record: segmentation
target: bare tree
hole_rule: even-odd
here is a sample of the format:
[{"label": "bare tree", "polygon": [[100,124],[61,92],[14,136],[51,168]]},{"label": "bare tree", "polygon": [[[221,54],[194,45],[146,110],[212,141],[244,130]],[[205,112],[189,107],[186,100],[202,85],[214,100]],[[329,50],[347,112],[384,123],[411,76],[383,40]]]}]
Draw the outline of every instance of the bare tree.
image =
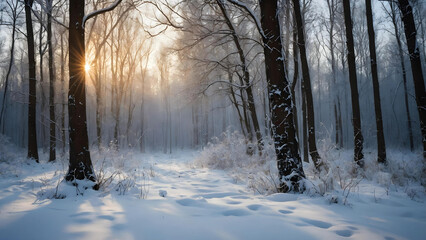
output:
[{"label": "bare tree", "polygon": [[34,38],[32,22],[31,9],[33,5],[33,0],[24,0],[25,7],[26,25],[27,35],[26,33],[28,50],[29,74],[29,94],[28,117],[28,158],[32,158],[37,162],[39,162],[38,150],[37,146],[36,119],[36,66],[35,61]]},{"label": "bare tree", "polygon": [[346,33],[347,51],[347,57],[349,72],[349,78],[351,91],[352,113],[353,128],[354,134],[354,160],[360,167],[364,167],[363,142],[363,136],[361,130],[361,120],[360,115],[359,100],[357,79],[356,66],[354,45],[353,34],[353,27],[351,15],[350,2],[349,0],[343,0],[343,5],[345,24]]},{"label": "bare tree", "polygon": [[402,42],[400,36],[399,23],[397,17],[397,12],[395,4],[391,1],[389,1],[390,10],[388,11],[383,5],[383,8],[387,14],[390,18],[394,29],[394,34],[397,42],[398,52],[398,56],[400,63],[404,92],[404,99],[407,121],[407,127],[409,138],[409,142],[411,151],[415,150],[414,149],[413,136],[412,123],[409,105],[408,98],[409,92],[408,94],[407,81],[407,72],[405,64],[403,47],[402,46]]},{"label": "bare tree", "polygon": [[[4,118],[5,112],[4,112],[6,104],[9,81],[9,78],[12,68],[14,62],[15,42],[15,38],[17,23],[18,18],[23,9],[18,7],[18,0],[14,1],[9,0],[5,2],[10,11],[7,11],[8,14],[11,20],[10,24],[12,28],[11,42],[10,53],[10,58],[5,79],[3,96],[1,109],[0,114],[0,125],[2,128],[2,133],[4,134],[5,123]],[[2,23],[2,25],[4,24],[6,23]]]},{"label": "bare tree", "polygon": [[50,141],[49,162],[56,160],[56,130],[55,103],[54,99],[55,91],[55,87],[54,62],[52,38],[52,20],[53,0],[47,0],[46,5],[48,10],[47,13],[47,34],[48,54],[49,60],[48,58],[49,70],[49,105],[50,127]]},{"label": "bare tree", "polygon": [[302,83],[304,87],[303,91],[306,98],[302,100],[306,102],[307,117],[308,137],[308,142],[309,152],[316,168],[319,169],[324,165],[319,154],[317,150],[316,144],[315,129],[315,123],[314,108],[310,76],[305,43],[304,23],[303,23],[299,0],[293,0],[293,4],[297,28],[298,38],[298,47],[300,51],[301,62],[302,68]]},{"label": "bare tree", "polygon": [[374,28],[373,23],[373,17],[372,13],[371,0],[365,0],[366,7],[367,25],[368,29],[369,43],[370,58],[372,79],[373,85],[374,97],[375,115],[376,119],[377,139],[378,158],[378,162],[382,163],[386,163],[386,151],[384,135],[383,130],[383,126],[381,105],[380,98],[380,92],[378,76],[377,65],[376,49]]},{"label": "bare tree", "polygon": [[420,57],[420,53],[416,38],[417,34],[416,25],[414,21],[413,12],[412,8],[408,0],[398,0],[398,6],[402,14],[402,20],[404,24],[404,28],[411,66],[413,80],[415,88],[415,92],[417,107],[419,115],[420,125],[422,138],[423,148],[423,155],[426,159],[426,99],[425,85],[422,70],[422,65]]}]

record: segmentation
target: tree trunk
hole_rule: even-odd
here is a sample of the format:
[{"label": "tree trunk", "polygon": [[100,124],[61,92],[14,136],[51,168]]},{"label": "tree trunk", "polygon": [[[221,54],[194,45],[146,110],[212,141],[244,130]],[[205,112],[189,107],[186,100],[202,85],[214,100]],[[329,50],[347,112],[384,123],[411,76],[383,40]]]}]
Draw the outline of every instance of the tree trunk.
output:
[{"label": "tree trunk", "polygon": [[40,109],[41,125],[40,123],[41,131],[41,144],[44,154],[47,150],[47,146],[46,143],[48,142],[46,138],[47,138],[46,127],[45,118],[46,120],[45,109],[46,101],[44,87],[44,74],[43,70],[44,64],[44,58],[45,50],[47,49],[43,49],[43,17],[42,13],[43,9],[41,11],[40,17],[41,17],[40,21],[39,42],[39,71],[40,77],[39,81],[40,87],[40,93],[41,105]]},{"label": "tree trunk", "polygon": [[31,10],[33,4],[33,0],[25,0],[25,9],[26,21],[27,39],[28,51],[29,73],[29,96],[28,119],[28,153],[27,157],[35,159],[36,162],[39,162],[37,142],[36,123],[36,65],[35,60],[34,39],[33,28],[32,23]]},{"label": "tree trunk", "polygon": [[217,0],[217,4],[218,4],[221,10],[223,16],[230,31],[235,45],[237,49],[243,73],[243,79],[246,86],[247,100],[248,107],[252,121],[257,141],[259,153],[261,153],[263,149],[263,141],[257,116],[253,93],[252,88],[252,83],[250,83],[250,76],[248,68],[246,61],[246,55],[245,55],[238,36],[235,29],[234,25],[229,17],[224,4],[222,0]]},{"label": "tree trunk", "polygon": [[349,72],[349,77],[351,92],[352,112],[353,116],[352,116],[354,136],[354,160],[360,167],[364,167],[363,144],[363,136],[361,130],[361,125],[360,112],[358,91],[356,69],[355,55],[353,34],[352,30],[353,30],[350,5],[350,0],[343,0],[343,5],[345,25],[346,32],[347,52],[347,56]]},{"label": "tree trunk", "polygon": [[302,129],[303,153],[303,159],[305,162],[309,162],[309,157],[308,144],[309,146],[308,139],[308,133],[307,128],[308,130],[307,115],[307,105],[305,89],[303,84],[301,84],[302,111]]},{"label": "tree trunk", "polygon": [[386,163],[386,151],[384,135],[383,130],[383,126],[381,105],[380,96],[380,92],[377,68],[376,50],[375,41],[375,35],[374,31],[372,9],[371,4],[371,0],[365,0],[366,7],[367,25],[368,29],[369,43],[369,47],[371,63],[371,69],[373,85],[374,97],[375,115],[376,119],[377,139],[378,162],[382,163]]},{"label": "tree trunk", "polygon": [[61,100],[62,105],[61,122],[62,145],[62,157],[65,153],[66,143],[66,139],[65,120],[65,109],[66,103],[65,84],[65,63],[63,35],[62,33],[60,38],[61,40],[61,83],[62,87]]},{"label": "tree trunk", "polygon": [[[299,53],[297,45],[297,28],[295,24],[293,24],[293,53],[293,61],[294,69],[293,80],[291,86],[291,93],[293,104],[293,111],[295,130],[296,134],[300,136],[299,134],[298,117],[296,105],[296,91],[295,91],[297,83],[299,76]],[[308,162],[309,162],[307,158],[303,158],[303,161]],[[298,137],[298,139],[303,139],[299,137]]]},{"label": "tree trunk", "polygon": [[5,113],[4,111],[6,106],[7,94],[9,82],[9,78],[14,60],[15,37],[16,30],[17,12],[17,7],[18,1],[16,1],[16,4],[11,8],[12,14],[12,33],[11,40],[10,59],[9,64],[6,75],[5,81],[5,85],[2,104],[0,115],[0,125],[2,129],[2,132],[4,135],[5,131],[5,120],[4,122],[5,116],[4,118]]},{"label": "tree trunk", "polygon": [[316,145],[315,126],[314,106],[312,93],[310,76],[305,43],[304,29],[304,25],[301,13],[299,0],[293,0],[295,18],[297,26],[298,40],[298,45],[300,52],[302,71],[302,83],[304,86],[304,91],[306,99],[307,120],[308,134],[308,149],[314,164],[317,169],[320,169],[323,163],[317,149]]},{"label": "tree trunk", "polygon": [[89,149],[87,127],[86,104],[85,61],[85,35],[82,26],[85,2],[84,0],[74,0],[69,2],[69,75],[70,73],[68,100],[70,149],[69,169],[65,179],[68,181],[87,179],[91,181],[96,181],[96,177],[94,173]]},{"label": "tree trunk", "polygon": [[261,20],[261,24],[263,31],[263,35],[266,76],[267,80],[273,127],[272,127],[280,181],[279,192],[286,192],[292,191],[299,192],[303,192],[305,188],[304,183],[305,176],[299,152],[294,125],[293,118],[291,91],[284,67],[284,57],[282,51],[282,43],[280,33],[280,26],[277,9],[277,1],[264,0],[260,0]]},{"label": "tree trunk", "polygon": [[422,137],[423,149],[423,155],[425,159],[426,157],[426,96],[424,80],[422,70],[419,47],[418,48],[416,37],[417,33],[413,15],[412,8],[408,0],[398,0],[398,4],[399,8],[402,13],[402,20],[404,24],[404,28],[411,65],[413,79],[415,88],[415,92],[417,107],[419,115],[420,125]]},{"label": "tree trunk", "polygon": [[409,105],[408,100],[407,77],[403,51],[402,44],[400,37],[400,33],[397,20],[396,10],[393,2],[389,2],[390,8],[391,9],[388,13],[392,21],[392,23],[394,27],[394,33],[396,38],[398,49],[398,55],[400,62],[402,76],[403,80],[404,95],[404,99],[407,121],[407,128],[409,136],[409,138],[410,150],[413,151],[414,149],[412,123]]},{"label": "tree trunk", "polygon": [[[230,92],[230,97],[229,97],[231,102],[234,106],[237,112],[239,119],[241,130],[245,138],[247,138],[247,135],[244,126],[243,122],[243,118],[241,114],[241,112],[239,108],[238,103],[236,99],[235,93],[232,86],[229,86]],[[228,78],[230,83],[233,83],[232,74],[230,70],[228,70]]]},{"label": "tree trunk", "polygon": [[55,81],[54,76],[54,65],[52,41],[52,22],[51,18],[53,5],[53,0],[47,0],[48,7],[47,38],[48,43],[49,67],[49,78],[50,82],[49,87],[49,103],[50,125],[50,141],[49,162],[54,161],[56,158],[56,123],[55,115],[54,88]]}]

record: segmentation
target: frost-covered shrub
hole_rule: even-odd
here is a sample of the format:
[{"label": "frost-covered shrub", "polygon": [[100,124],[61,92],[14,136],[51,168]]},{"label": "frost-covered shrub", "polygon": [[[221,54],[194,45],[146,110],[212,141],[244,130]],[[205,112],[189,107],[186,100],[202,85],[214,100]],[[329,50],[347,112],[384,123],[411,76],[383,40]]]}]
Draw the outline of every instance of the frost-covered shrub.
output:
[{"label": "frost-covered shrub", "polygon": [[20,165],[21,165],[28,161],[24,152],[23,149],[20,149],[11,143],[10,144],[10,139],[0,133],[0,177],[11,177],[20,175],[21,171]]},{"label": "frost-covered shrub", "polygon": [[[221,139],[216,138],[203,149],[198,157],[194,161],[194,165],[197,167],[205,167],[209,168],[227,170],[236,183],[240,181],[247,183],[249,189],[256,193],[264,194],[273,193],[277,191],[278,176],[276,167],[275,154],[272,141],[268,139],[264,141],[264,144],[262,154],[259,153],[255,144],[246,142],[248,141],[238,132],[228,132],[223,133]],[[252,154],[249,150],[254,150]]]}]

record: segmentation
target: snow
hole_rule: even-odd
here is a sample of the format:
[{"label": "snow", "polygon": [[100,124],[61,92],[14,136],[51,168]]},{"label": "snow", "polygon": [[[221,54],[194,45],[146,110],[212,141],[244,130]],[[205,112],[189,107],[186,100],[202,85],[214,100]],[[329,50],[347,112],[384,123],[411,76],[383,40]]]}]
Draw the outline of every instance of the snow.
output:
[{"label": "snow", "polygon": [[[292,194],[276,193],[260,194],[252,189],[255,183],[249,181],[260,181],[260,173],[254,171],[265,172],[270,167],[273,175],[274,162],[269,162],[270,156],[235,155],[242,150],[243,143],[234,142],[237,137],[229,136],[227,141],[210,145],[203,152],[183,151],[170,155],[156,153],[142,154],[128,150],[119,153],[106,149],[101,152],[91,152],[98,178],[103,177],[104,183],[99,191],[83,188],[84,183],[79,183],[80,188],[61,182],[67,169],[66,156],[52,164],[42,160],[40,165],[25,158],[25,150],[9,145],[0,135],[0,239],[293,239],[423,239],[426,232],[426,210],[424,188],[415,181],[415,177],[425,177],[415,172],[413,177],[405,176],[402,169],[383,171],[375,169],[371,160],[375,154],[366,153],[366,167],[370,167],[372,171],[364,171],[365,177],[351,189],[349,195],[343,195],[343,190],[336,187],[321,195],[312,191],[302,194]],[[334,151],[320,152],[329,159],[338,159],[331,168],[341,167],[343,176],[347,177],[343,170],[348,169],[340,162],[351,159],[350,151]],[[397,167],[404,160],[408,169],[415,171],[408,161],[416,162],[418,155],[389,152],[390,166]],[[313,188],[319,186],[320,181],[313,176],[310,165],[304,166]],[[214,159],[222,161],[234,160],[230,163],[214,164]],[[265,160],[263,165],[255,164],[255,159]],[[339,179],[335,178],[333,185],[338,186]],[[41,159],[47,159],[47,155],[41,153]],[[394,178],[394,173],[400,174],[400,179]],[[241,168],[244,160],[248,168]],[[256,187],[260,189],[262,184],[257,183]]]}]

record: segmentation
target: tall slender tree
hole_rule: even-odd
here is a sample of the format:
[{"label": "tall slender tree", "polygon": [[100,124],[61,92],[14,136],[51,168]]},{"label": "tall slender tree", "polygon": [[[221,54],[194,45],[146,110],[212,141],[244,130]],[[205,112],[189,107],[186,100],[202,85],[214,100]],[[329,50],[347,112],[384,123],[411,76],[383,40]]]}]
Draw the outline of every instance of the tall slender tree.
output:
[{"label": "tall slender tree", "polygon": [[370,59],[372,79],[373,85],[374,99],[375,115],[376,119],[377,139],[378,162],[382,163],[386,163],[386,150],[383,129],[382,112],[381,108],[380,93],[377,66],[376,48],[375,39],[375,35],[373,23],[373,16],[372,11],[371,0],[365,0],[366,9],[367,25],[368,29],[369,43]]},{"label": "tall slender tree", "polygon": [[352,111],[352,119],[354,135],[354,160],[360,167],[364,167],[363,142],[363,136],[361,130],[361,123],[359,101],[358,88],[356,70],[355,52],[354,47],[353,30],[353,26],[352,22],[350,4],[350,0],[343,0],[343,6],[345,26],[346,35],[347,51],[347,57],[349,72],[349,77],[351,93]]},{"label": "tall slender tree", "polygon": [[28,158],[32,158],[37,162],[39,162],[38,150],[37,143],[36,120],[36,65],[35,61],[34,38],[32,20],[31,11],[33,4],[33,0],[24,0],[25,10],[26,22],[28,54],[29,72],[29,94],[28,117]]},{"label": "tall slender tree", "polygon": [[423,155],[426,159],[426,98],[425,86],[422,69],[422,65],[420,57],[420,53],[416,38],[417,34],[416,26],[413,15],[413,10],[408,0],[398,0],[398,6],[402,14],[402,19],[404,26],[405,33],[412,73],[414,84],[417,107],[419,115],[421,132],[422,136],[423,150]]},{"label": "tall slender tree", "polygon": [[247,95],[247,103],[250,114],[255,132],[259,153],[261,153],[263,146],[263,141],[257,116],[252,87],[250,80],[250,76],[248,64],[246,59],[246,55],[240,42],[240,40],[233,23],[229,16],[223,0],[216,0],[217,3],[225,20],[225,22],[231,33],[232,38],[238,53],[239,58],[243,74],[242,73],[242,77],[246,86],[245,91]]},{"label": "tall slender tree", "polygon": [[404,95],[404,100],[407,119],[407,128],[409,136],[409,142],[411,151],[415,150],[414,149],[413,136],[412,123],[409,105],[408,99],[407,76],[407,71],[405,66],[404,53],[402,46],[402,42],[401,42],[399,26],[397,19],[396,7],[394,3],[391,0],[389,3],[390,7],[390,11],[387,11],[387,13],[391,19],[394,28],[394,32],[397,43],[398,51],[398,56],[400,63],[402,77],[403,81]]},{"label": "tall slender tree", "polygon": [[306,103],[307,116],[308,138],[308,145],[309,153],[311,157],[316,168],[319,169],[324,165],[319,154],[317,150],[316,144],[315,123],[314,108],[312,92],[310,76],[305,43],[304,23],[303,23],[300,5],[300,0],[293,0],[293,5],[296,23],[297,27],[298,41],[298,47],[300,51],[301,64],[302,70],[302,81],[303,87]]},{"label": "tall slender tree", "polygon": [[49,70],[49,106],[50,128],[50,140],[49,157],[49,161],[54,161],[56,158],[56,128],[55,107],[55,103],[54,99],[55,93],[54,89],[55,84],[54,65],[54,60],[52,38],[52,20],[53,0],[46,0],[47,14],[47,34],[48,54],[49,60],[48,58]]},{"label": "tall slender tree", "polygon": [[15,45],[15,41],[16,27],[19,14],[23,11],[18,8],[18,3],[20,2],[16,0],[15,2],[11,1],[7,1],[6,3],[10,10],[11,23],[12,29],[11,41],[10,56],[9,65],[8,65],[4,86],[5,84],[4,91],[2,100],[2,104],[0,112],[0,126],[4,135],[5,123],[4,119],[7,96],[9,82],[9,78],[12,68],[14,60]]}]

